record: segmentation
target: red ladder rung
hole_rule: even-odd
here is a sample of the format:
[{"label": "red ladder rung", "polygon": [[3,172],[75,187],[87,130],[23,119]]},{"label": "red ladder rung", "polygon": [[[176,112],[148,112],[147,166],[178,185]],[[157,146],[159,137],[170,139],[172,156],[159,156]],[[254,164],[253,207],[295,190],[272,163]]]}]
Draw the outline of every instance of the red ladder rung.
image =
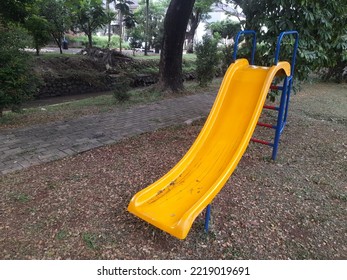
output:
[{"label": "red ladder rung", "polygon": [[260,122],[258,122],[257,125],[260,126],[270,128],[276,129],[276,126],[275,126],[271,124],[264,123]]},{"label": "red ladder rung", "polygon": [[251,141],[254,142],[264,144],[269,146],[273,146],[273,144],[267,141],[262,140],[254,138],[251,138]]},{"label": "red ladder rung", "polygon": [[262,107],[266,109],[277,110],[278,112],[279,108],[279,107],[267,105],[265,105]]}]

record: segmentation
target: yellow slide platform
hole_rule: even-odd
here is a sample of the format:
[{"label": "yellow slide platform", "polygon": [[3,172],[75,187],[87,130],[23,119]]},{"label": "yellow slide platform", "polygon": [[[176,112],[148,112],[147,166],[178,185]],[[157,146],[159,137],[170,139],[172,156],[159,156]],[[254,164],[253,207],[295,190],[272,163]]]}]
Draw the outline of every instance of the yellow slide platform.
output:
[{"label": "yellow slide platform", "polygon": [[185,239],[196,217],[208,206],[224,185],[236,167],[247,147],[257,123],[273,78],[277,75],[290,75],[290,66],[288,62],[281,62],[271,67],[263,67],[250,65],[246,59],[239,59],[228,68],[214,104],[203,128],[194,143],[185,155],[170,171],[157,181],[139,192],[131,200],[127,210],[138,217],[180,239]]}]

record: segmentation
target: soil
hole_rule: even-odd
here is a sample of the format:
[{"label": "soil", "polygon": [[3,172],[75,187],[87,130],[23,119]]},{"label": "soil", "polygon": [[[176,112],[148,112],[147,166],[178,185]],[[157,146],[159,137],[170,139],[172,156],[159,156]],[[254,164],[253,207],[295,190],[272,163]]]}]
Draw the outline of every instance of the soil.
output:
[{"label": "soil", "polygon": [[[0,235],[0,259],[347,259],[347,253],[347,94],[347,84],[340,85],[316,83],[307,85],[297,94],[292,97],[288,122],[281,140],[277,161],[270,160],[271,150],[267,146],[251,143],[235,172],[213,202],[211,227],[208,233],[203,232],[204,217],[202,213],[195,221],[187,239],[181,241],[137,218],[126,211],[129,201],[134,194],[165,174],[183,155],[193,142],[203,125],[203,120],[188,125],[174,127],[140,135],[109,146],[96,149],[67,158],[0,177],[1,196]],[[256,136],[265,139],[270,132],[265,128],[257,128]],[[272,114],[264,114],[264,118],[271,120]]]}]

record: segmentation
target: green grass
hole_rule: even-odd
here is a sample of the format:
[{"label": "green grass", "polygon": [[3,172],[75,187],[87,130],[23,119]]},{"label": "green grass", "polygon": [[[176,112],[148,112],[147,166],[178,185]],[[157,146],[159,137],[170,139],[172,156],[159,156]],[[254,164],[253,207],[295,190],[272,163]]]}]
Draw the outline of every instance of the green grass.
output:
[{"label": "green grass", "polygon": [[[132,58],[141,60],[160,60],[160,54],[151,53],[150,52],[148,56],[145,56],[143,52],[139,53],[138,51],[135,56],[133,56],[131,55]],[[195,62],[196,58],[196,55],[194,54],[184,54],[183,57],[183,61]]]},{"label": "green grass", "polygon": [[24,203],[28,202],[30,199],[30,198],[27,194],[23,193],[12,193],[11,196],[13,200],[17,202]]},{"label": "green grass", "polygon": [[38,58],[49,59],[59,57],[74,57],[77,55],[69,53],[64,53],[64,50],[62,55],[58,52],[40,52],[40,54],[39,56],[35,56],[37,55],[33,53],[34,58]]},{"label": "green grass", "polygon": [[145,56],[143,52],[136,52],[135,56],[131,55],[132,58],[139,60],[158,60],[159,62],[160,58],[160,54],[155,54],[151,53],[150,55]]},{"label": "green grass", "polygon": [[68,236],[68,232],[65,230],[60,230],[56,235],[56,239],[61,240],[63,240],[67,238]]},{"label": "green grass", "polygon": [[[24,109],[19,113],[9,112],[11,111],[4,112],[3,116],[0,120],[0,128],[13,127],[23,127],[31,125],[43,124],[50,122],[74,119],[84,115],[88,115],[114,111],[118,108],[126,108],[138,104],[144,104],[154,102],[164,98],[162,93],[155,86],[133,89],[128,92],[130,97],[129,100],[122,102],[118,102],[113,96],[111,91],[102,93],[98,96],[86,98],[78,100],[73,100],[68,102],[57,104]],[[186,94],[193,93],[217,92],[221,82],[221,78],[214,80],[211,85],[205,88],[201,88],[196,82],[185,82]]]},{"label": "green grass", "polygon": [[82,238],[86,246],[90,249],[94,250],[98,248],[97,243],[97,236],[95,234],[89,233],[83,233],[82,236]]},{"label": "green grass", "polygon": [[183,56],[183,60],[194,61],[196,60],[196,54],[192,53],[194,54],[184,54]]}]

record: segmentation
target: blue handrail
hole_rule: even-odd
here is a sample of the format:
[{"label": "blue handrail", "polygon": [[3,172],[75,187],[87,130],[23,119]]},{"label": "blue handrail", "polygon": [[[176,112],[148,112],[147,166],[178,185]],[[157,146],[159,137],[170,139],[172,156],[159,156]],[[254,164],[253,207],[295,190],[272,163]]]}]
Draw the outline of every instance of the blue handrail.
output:
[{"label": "blue handrail", "polygon": [[280,34],[277,41],[274,63],[276,65],[277,65],[279,60],[280,49],[282,40],[285,35],[294,35],[295,39],[292,58],[291,63],[291,76],[293,76],[294,72],[295,63],[296,61],[296,57],[298,46],[299,35],[297,31],[285,31],[281,33]]},{"label": "blue handrail", "polygon": [[252,30],[246,30],[242,31],[239,31],[236,36],[235,39],[234,45],[233,60],[235,61],[237,57],[238,46],[240,37],[242,35],[252,35],[253,38],[252,45],[251,63],[249,64],[254,65],[254,59],[256,47],[256,32]]}]

